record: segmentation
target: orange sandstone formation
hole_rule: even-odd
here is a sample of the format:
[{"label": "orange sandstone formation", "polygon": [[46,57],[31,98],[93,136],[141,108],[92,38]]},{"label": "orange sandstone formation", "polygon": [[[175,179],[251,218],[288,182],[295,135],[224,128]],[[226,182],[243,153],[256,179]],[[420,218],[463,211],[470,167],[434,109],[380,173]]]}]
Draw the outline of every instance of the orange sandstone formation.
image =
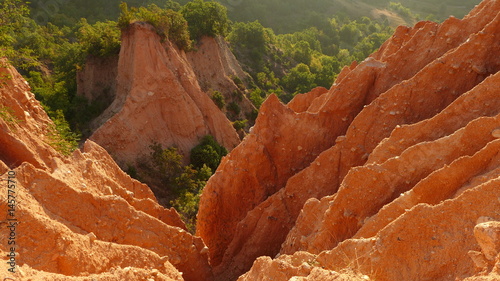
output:
[{"label": "orange sandstone formation", "polygon": [[[13,77],[0,87],[0,173],[6,178],[11,170],[16,173],[18,205],[16,216],[22,223],[18,225],[18,279],[81,280],[357,280],[499,280],[500,269],[500,1],[485,0],[462,20],[451,18],[441,24],[422,22],[411,28],[401,26],[379,50],[364,61],[344,68],[330,89],[316,88],[284,105],[273,95],[265,101],[250,134],[225,158],[204,189],[199,208],[196,237],[187,233],[176,212],[159,206],[150,189],[123,173],[103,148],[91,140],[70,156],[63,156],[53,149],[48,136],[52,124],[22,78],[10,67],[0,68],[0,77]],[[119,62],[116,100],[100,119],[103,126],[92,136],[124,163],[133,162],[136,156],[126,153],[147,151],[148,140],[162,140],[164,146],[176,143],[185,153],[202,135],[210,133],[229,148],[235,146],[238,140],[228,121],[200,89],[197,79],[214,80],[230,84],[226,74],[212,73],[201,67],[189,67],[188,60],[213,61],[224,68],[232,64],[222,59],[231,57],[217,52],[217,40],[206,39],[201,47],[208,56],[186,55],[167,42],[162,45],[150,26],[136,22],[124,33],[122,55]],[[5,257],[9,252],[6,237],[0,234],[0,252]],[[1,205],[0,212],[8,215],[8,206]],[[8,264],[2,263],[0,270],[6,272]]]},{"label": "orange sandstone formation", "polygon": [[[331,89],[326,94],[319,89],[293,100],[287,107],[277,103],[273,96],[265,102],[251,134],[224,160],[216,174],[209,182],[201,199],[197,232],[209,246],[212,265],[219,280],[235,279],[249,268],[255,259],[262,255],[291,254],[301,249],[316,254],[335,248],[338,243],[350,238],[383,207],[430,176],[435,171],[452,164],[458,158],[471,157],[495,139],[493,132],[499,124],[497,119],[499,101],[497,75],[484,79],[500,70],[499,21],[500,2],[485,1],[462,20],[451,18],[440,25],[428,22],[419,23],[413,28],[399,28],[380,50],[360,64],[345,68]],[[421,131],[409,124],[435,119],[437,123]],[[381,226],[372,230],[372,236],[390,222],[384,216],[377,220]],[[452,191],[443,192],[441,196],[436,195],[435,204],[447,199]],[[407,133],[391,140],[391,131]],[[450,120],[445,117],[459,115],[464,110],[464,116]],[[456,136],[452,144],[442,137]],[[470,174],[479,173],[485,164]],[[478,117],[477,123],[466,124]],[[324,197],[321,201],[310,199]],[[480,116],[493,116],[485,119]],[[493,153],[491,148],[486,153]]]},{"label": "orange sandstone formation", "polygon": [[[18,280],[88,280],[92,278],[102,280],[210,280],[212,275],[208,261],[207,250],[202,240],[186,232],[184,225],[175,210],[160,207],[149,187],[132,179],[121,170],[104,149],[91,141],[87,141],[81,151],[77,150],[70,156],[63,156],[51,146],[52,122],[36,100],[25,80],[2,59],[0,73],[3,78],[0,90],[0,139],[2,143],[0,154],[0,173],[2,177],[2,202],[7,200],[7,178],[10,174],[16,185],[12,189],[17,199],[13,214],[19,223],[15,228],[17,274],[9,276]],[[4,220],[0,239],[0,250],[4,258],[11,252],[5,232],[7,219],[11,218],[12,207],[2,203],[0,210]],[[2,262],[2,276],[9,277],[5,262]]]},{"label": "orange sandstone formation", "polygon": [[203,91],[209,93],[214,91],[218,91],[222,93],[225,99],[226,104],[233,102],[239,105],[241,111],[238,118],[245,120],[247,115],[252,113],[256,108],[239,87],[235,82],[236,78],[243,82],[251,79],[250,75],[244,72],[236,58],[230,50],[227,42],[221,37],[209,37],[205,36],[196,44],[196,50],[186,53],[187,58]]},{"label": "orange sandstone formation", "polygon": [[121,48],[118,65],[117,87],[116,98],[110,106],[95,122],[98,128],[90,138],[105,148],[117,161],[120,165],[135,164],[138,157],[149,154],[149,147],[154,141],[165,147],[176,146],[184,155],[188,155],[191,149],[196,145],[203,136],[210,134],[214,136],[217,141],[229,149],[234,148],[239,142],[239,137],[229,121],[208,96],[202,92],[184,52],[176,48],[168,39],[163,44],[151,25],[143,23],[134,23],[123,32]]}]

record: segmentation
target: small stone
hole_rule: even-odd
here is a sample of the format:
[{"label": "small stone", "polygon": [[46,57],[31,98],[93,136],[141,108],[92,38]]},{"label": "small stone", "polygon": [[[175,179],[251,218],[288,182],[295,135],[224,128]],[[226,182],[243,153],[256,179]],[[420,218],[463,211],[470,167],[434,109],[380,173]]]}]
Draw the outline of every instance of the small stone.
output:
[{"label": "small stone", "polygon": [[477,251],[469,251],[468,254],[470,258],[471,258],[477,268],[482,269],[484,269],[488,267],[488,263],[482,253]]},{"label": "small stone", "polygon": [[492,136],[495,138],[500,138],[500,129],[496,129],[492,131]]},{"label": "small stone", "polygon": [[97,239],[96,235],[92,232],[91,232],[87,234],[88,239],[89,237],[90,242],[92,242],[96,240]]},{"label": "small stone", "polygon": [[201,249],[200,254],[202,254],[203,255],[208,253],[209,251],[208,247],[205,247]]},{"label": "small stone", "polygon": [[474,231],[474,235],[484,254],[487,260],[493,261],[499,253],[500,249],[500,221],[491,221],[487,222],[481,223],[475,226]]}]

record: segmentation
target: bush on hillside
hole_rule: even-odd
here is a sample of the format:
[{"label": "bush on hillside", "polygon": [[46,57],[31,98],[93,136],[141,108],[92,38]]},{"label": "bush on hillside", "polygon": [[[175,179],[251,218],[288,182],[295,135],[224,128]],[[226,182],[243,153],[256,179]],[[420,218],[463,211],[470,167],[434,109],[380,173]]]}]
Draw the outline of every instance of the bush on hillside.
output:
[{"label": "bush on hillside", "polygon": [[187,23],[182,14],[173,10],[159,8],[156,4],[151,4],[146,7],[141,7],[137,8],[133,7],[129,9],[126,3],[122,2],[120,6],[121,12],[118,22],[118,26],[122,29],[127,28],[131,23],[139,21],[146,22],[152,25],[163,40],[167,39],[173,42],[181,49],[186,50],[190,49],[192,43],[190,39]]},{"label": "bush on hillside", "polygon": [[226,148],[221,145],[215,140],[213,136],[209,135],[203,137],[199,145],[195,146],[191,151],[190,160],[192,165],[196,168],[202,168],[204,164],[214,171],[216,170],[223,156],[227,154]]},{"label": "bush on hillside", "polygon": [[198,40],[203,36],[215,37],[216,35],[226,36],[229,28],[229,21],[226,7],[214,1],[195,0],[188,3],[182,7],[181,12],[184,17],[187,21],[189,26],[189,32],[193,40]]}]

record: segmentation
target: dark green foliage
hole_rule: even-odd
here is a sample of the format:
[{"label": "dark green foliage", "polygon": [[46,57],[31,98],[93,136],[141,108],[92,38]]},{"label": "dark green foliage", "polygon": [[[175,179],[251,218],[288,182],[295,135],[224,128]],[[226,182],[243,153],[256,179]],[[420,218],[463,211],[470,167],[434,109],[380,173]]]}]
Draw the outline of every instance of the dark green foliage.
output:
[{"label": "dark green foliage", "polygon": [[242,22],[234,23],[227,39],[231,43],[231,47],[236,54],[240,61],[252,68],[253,71],[262,71],[266,65],[265,58],[271,47],[270,46],[275,40],[275,36],[272,30],[264,28],[257,20],[253,22],[245,23]]},{"label": "dark green foliage", "polygon": [[266,50],[266,46],[270,41],[269,34],[266,29],[257,21],[246,23],[238,22],[233,25],[231,32],[228,36],[228,41],[232,43],[235,47],[242,48],[246,48],[251,50],[258,54],[263,54]]},{"label": "dark green foliage", "polygon": [[127,168],[125,172],[131,177],[135,179],[140,180],[140,178],[138,174],[137,168],[136,167],[129,164],[128,163]]},{"label": "dark green foliage", "polygon": [[283,77],[282,81],[283,87],[291,93],[304,93],[315,87],[315,74],[311,73],[310,69],[306,64],[300,63],[290,71],[290,73],[284,77]]},{"label": "dark green foliage", "polygon": [[161,180],[162,184],[166,186],[173,187],[177,191],[177,187],[175,183],[175,179],[181,174],[183,170],[182,161],[182,156],[177,152],[177,148],[171,147],[164,150],[161,145],[157,143],[153,143],[150,147],[151,151],[150,154],[154,170],[154,174],[159,175]]},{"label": "dark green foliage", "polygon": [[163,40],[167,39],[173,42],[181,49],[187,50],[190,49],[192,43],[189,37],[189,35],[187,23],[183,16],[178,12],[168,9],[160,9],[156,4],[151,4],[147,7],[141,7],[137,8],[133,7],[129,9],[126,3],[124,2],[120,5],[121,13],[118,22],[118,26],[122,29],[126,28],[132,23],[137,21],[146,22],[155,27],[156,31]]},{"label": "dark green foliage", "polygon": [[263,92],[260,88],[256,88],[250,93],[250,97],[249,98],[256,108],[260,108],[260,107],[264,101]]},{"label": "dark green foliage", "polygon": [[12,62],[16,62],[18,66],[23,63],[27,63],[32,66],[31,62],[35,60],[31,51],[22,46],[22,42],[19,42],[20,37],[24,39],[27,32],[32,33],[34,29],[33,22],[28,18],[29,14],[29,9],[24,1],[16,0],[4,0],[0,2],[0,57],[7,56]]},{"label": "dark green foliage", "polygon": [[241,111],[241,109],[237,103],[236,102],[232,102],[228,104],[227,109],[235,114],[235,115],[239,115]]},{"label": "dark green foliage", "polygon": [[195,146],[191,151],[190,160],[192,165],[196,168],[200,168],[204,165],[208,166],[212,171],[216,170],[223,156],[227,154],[226,148],[217,143],[213,136],[208,135],[203,137],[199,145]]},{"label": "dark green foliage", "polygon": [[237,76],[232,76],[232,79],[235,84],[239,89],[243,91],[244,89],[245,91],[245,86],[242,80]]},{"label": "dark green foliage", "polygon": [[236,23],[228,37],[232,48],[239,61],[243,63],[246,71],[250,73],[255,83],[249,95],[249,98],[258,108],[269,94],[274,93],[284,102],[288,102],[296,93],[305,93],[317,86],[330,87],[343,66],[351,64],[353,60],[363,60],[380,46],[392,34],[392,29],[388,26],[364,17],[358,20],[351,20],[346,17],[342,18],[337,16],[331,19],[325,17],[316,21],[317,26],[305,29],[294,33],[277,35],[265,28],[256,21],[248,23]]},{"label": "dark green foliage", "polygon": [[176,180],[176,185],[184,187],[176,199],[169,202],[180,214],[186,225],[186,226],[191,233],[195,233],[196,219],[199,204],[200,196],[206,183],[212,174],[212,170],[205,165],[198,169],[193,169],[192,166],[185,166],[184,171]]},{"label": "dark green foliage", "polygon": [[[168,192],[173,199],[169,201],[171,206],[177,209],[189,229],[193,234],[196,221],[196,216],[198,209],[199,197],[207,181],[212,174],[212,170],[208,166],[204,164],[197,168],[191,165],[183,166],[182,161],[182,155],[179,154],[176,148],[172,147],[163,149],[159,143],[154,143],[150,146],[151,150],[150,157],[152,163],[151,167],[147,167],[149,176],[161,181],[162,188]],[[128,167],[129,174],[141,177],[135,168]]]},{"label": "dark green foliage", "polygon": [[225,105],[225,100],[223,95],[219,91],[215,91],[213,95],[212,94],[212,99],[216,105],[217,105],[219,109],[223,109]]},{"label": "dark green foliage", "polygon": [[233,122],[233,126],[237,132],[238,131],[243,130],[247,125],[248,124],[248,120],[238,120]]},{"label": "dark green foliage", "polygon": [[79,25],[81,26],[78,33],[78,39],[82,46],[84,52],[91,55],[104,57],[118,54],[120,49],[120,31],[116,22],[112,21],[98,22],[93,25],[88,24],[87,20],[82,19]]},{"label": "dark green foliage", "polygon": [[227,33],[229,26],[229,20],[227,16],[227,9],[222,5],[214,1],[193,0],[182,7],[181,12],[184,17],[187,21],[189,25],[189,32],[193,40],[197,40],[204,36],[214,37],[218,35],[225,36]]}]

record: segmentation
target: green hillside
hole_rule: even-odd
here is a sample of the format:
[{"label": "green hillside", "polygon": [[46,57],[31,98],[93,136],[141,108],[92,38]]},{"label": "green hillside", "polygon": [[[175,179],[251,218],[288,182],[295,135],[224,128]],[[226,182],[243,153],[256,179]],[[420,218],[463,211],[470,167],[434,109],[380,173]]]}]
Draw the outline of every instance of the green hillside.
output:
[{"label": "green hillside", "polygon": [[[305,93],[318,86],[329,88],[343,67],[355,61],[361,61],[380,47],[392,35],[395,25],[412,25],[419,19],[442,20],[450,14],[460,17],[481,0],[467,1],[420,1],[404,0],[396,3],[384,0],[220,0],[221,3],[201,0],[127,0],[120,5],[121,0],[54,0],[0,0],[0,57],[7,57],[30,84],[33,92],[54,121],[57,149],[68,155],[77,147],[79,136],[87,137],[91,132],[89,124],[107,108],[103,101],[90,102],[77,94],[77,72],[84,68],[88,57],[99,60],[119,54],[121,29],[126,28],[134,21],[149,22],[163,39],[168,39],[187,52],[196,51],[201,36],[223,36],[242,66],[251,76],[247,81],[232,77],[239,89],[235,94],[247,96],[257,109],[271,93],[286,103],[299,93]],[[163,180],[176,197],[171,202],[185,217],[187,221],[194,223],[199,192],[204,182],[215,169],[223,153],[218,153],[217,161],[191,161],[198,167],[182,166],[174,148],[154,147],[152,153],[156,167],[150,168],[162,174],[166,164],[174,166],[176,172]],[[208,141],[199,148],[201,159],[212,159],[218,145]],[[223,96],[214,95],[216,103],[228,112],[240,113],[238,104],[224,100]],[[235,127],[248,129],[254,122],[258,112],[253,112],[241,120],[232,120]],[[141,177],[137,169],[129,166],[129,173]]]},{"label": "green hillside", "polygon": [[[304,29],[313,26],[318,26],[323,18],[329,18],[335,15],[342,16],[354,19],[367,16],[373,19],[387,18],[393,27],[400,24],[413,24],[415,19],[407,18],[387,8],[391,2],[401,3],[405,7],[409,8],[412,14],[420,19],[430,18],[441,21],[452,15],[461,18],[471,10],[481,0],[445,0],[441,1],[429,0],[416,1],[412,0],[317,0],[217,0],[227,8],[229,18],[234,21],[241,22],[248,22],[257,20],[265,26],[271,28],[277,33],[288,33]],[[49,21],[57,25],[70,25],[76,23],[81,18],[86,18],[89,23],[117,18],[119,14],[118,5],[123,0],[111,0],[107,1],[87,0],[57,1],[33,0],[30,4],[33,16],[39,24]],[[161,7],[172,7],[173,3],[186,4],[188,0],[124,0],[130,6],[146,6],[153,3]]]}]

